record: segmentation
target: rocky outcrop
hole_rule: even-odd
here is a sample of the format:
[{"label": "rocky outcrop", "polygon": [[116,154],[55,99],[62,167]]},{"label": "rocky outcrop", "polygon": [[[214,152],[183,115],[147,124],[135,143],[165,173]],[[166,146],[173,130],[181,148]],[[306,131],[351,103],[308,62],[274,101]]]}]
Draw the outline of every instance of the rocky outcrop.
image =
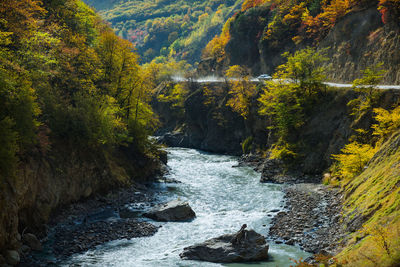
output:
[{"label": "rocky outcrop", "polygon": [[[212,152],[239,155],[243,153],[242,143],[248,138],[252,138],[249,151],[266,150],[276,141],[276,137],[268,131],[270,120],[259,115],[257,97],[254,98],[248,118],[245,120],[226,106],[228,83],[199,83],[190,85],[190,94],[185,102],[183,116],[176,117],[172,111],[168,112],[165,105],[163,109],[154,108],[165,123],[161,128],[164,135],[160,138],[166,145],[194,148]],[[309,182],[314,181],[314,175],[320,174],[333,163],[330,155],[339,153],[351,136],[355,134],[354,129],[369,129],[374,122],[372,111],[359,120],[355,122],[346,103],[359,96],[353,90],[340,88],[331,88],[322,94],[312,110],[306,115],[305,123],[299,131],[295,132],[292,137],[293,141],[301,144],[301,160],[295,165],[296,173],[289,174],[285,167],[275,160],[262,160],[257,168],[263,173],[261,181],[278,183],[287,182],[296,182],[300,181]],[[382,90],[378,103],[384,108],[389,108],[400,99],[400,90]],[[206,98],[204,92],[206,88],[216,93],[211,104],[205,104]],[[165,130],[172,132],[165,134]]]},{"label": "rocky outcrop", "polygon": [[366,68],[382,62],[384,63],[384,69],[387,70],[383,82],[385,84],[400,84],[400,29],[398,23],[392,22],[385,24],[382,23],[381,15],[375,5],[369,8],[352,12],[340,19],[325,38],[320,42],[319,49],[327,48],[328,56],[329,60],[327,64],[331,69],[328,73],[329,79],[338,82],[351,82],[362,75],[362,71]]},{"label": "rocky outcrop", "polygon": [[265,242],[265,237],[257,233],[253,230],[243,230],[243,234],[242,239],[235,242],[233,241],[238,234],[228,234],[215,238],[211,239],[199,244],[184,248],[184,250],[180,255],[181,258],[187,260],[196,260],[222,263],[245,262],[268,260],[268,253],[269,245]]},{"label": "rocky outcrop", "polygon": [[163,204],[157,206],[148,212],[144,214],[144,216],[157,221],[161,221],[165,222],[172,221],[189,221],[195,218],[196,216],[195,212],[192,209],[187,202],[176,200]]},{"label": "rocky outcrop", "polygon": [[177,131],[173,132],[168,132],[159,137],[157,137],[157,140],[159,143],[167,145],[171,147],[190,147],[190,144],[189,137],[187,134]]},{"label": "rocky outcrop", "polygon": [[[222,82],[220,83],[186,83],[185,85],[191,91],[184,104],[184,112],[178,112],[168,104],[153,101],[153,108],[159,116],[162,125],[157,134],[160,135],[159,141],[170,146],[194,148],[217,153],[238,155],[242,154],[242,148],[241,144],[248,136],[254,136],[254,142],[260,145],[265,145],[267,140],[267,136],[265,132],[267,123],[263,118],[258,116],[257,109],[257,101],[254,100],[253,110],[248,119],[244,120],[240,115],[232,111],[231,108],[226,106],[226,96],[229,89],[229,85]],[[208,99],[204,94],[205,87],[216,93],[213,103],[206,104]],[[163,93],[168,87],[160,88],[158,93]]]},{"label": "rocky outcrop", "polygon": [[6,263],[8,263],[10,265],[17,265],[20,261],[20,256],[18,252],[14,250],[7,250],[5,253],[5,257]]}]

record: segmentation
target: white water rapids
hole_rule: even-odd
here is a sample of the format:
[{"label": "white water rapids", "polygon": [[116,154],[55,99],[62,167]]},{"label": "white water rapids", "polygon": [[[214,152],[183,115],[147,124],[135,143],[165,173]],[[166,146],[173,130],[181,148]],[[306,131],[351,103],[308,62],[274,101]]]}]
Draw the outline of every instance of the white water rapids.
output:
[{"label": "white water rapids", "polygon": [[[223,266],[219,264],[181,260],[179,254],[183,248],[226,233],[232,233],[238,231],[241,225],[245,223],[251,228],[268,237],[268,229],[273,213],[269,212],[274,209],[284,209],[282,185],[264,184],[259,182],[260,175],[248,167],[231,168],[238,163],[236,157],[208,154],[196,150],[179,148],[170,148],[168,164],[171,170],[168,178],[173,178],[182,182],[178,184],[167,184],[162,186],[159,195],[160,202],[179,198],[183,200],[187,200],[196,213],[197,218],[191,222],[180,223],[172,222],[155,224],[162,226],[154,236],[129,240],[120,240],[107,243],[83,254],[73,256],[62,264],[66,266],[132,266],[138,267],[155,266],[165,267],[174,266]],[[267,262],[247,264],[230,264],[226,266],[289,266],[294,264],[289,258],[299,259],[310,255],[296,247],[283,245],[277,245],[270,241],[270,260]]]}]

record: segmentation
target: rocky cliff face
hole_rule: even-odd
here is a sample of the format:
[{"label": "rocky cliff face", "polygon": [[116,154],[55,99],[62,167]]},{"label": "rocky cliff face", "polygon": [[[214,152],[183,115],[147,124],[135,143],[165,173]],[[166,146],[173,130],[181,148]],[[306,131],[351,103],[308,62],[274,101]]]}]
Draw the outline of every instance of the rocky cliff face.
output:
[{"label": "rocky cliff face", "polygon": [[[253,101],[249,118],[245,120],[226,106],[227,96],[229,85],[224,83],[212,83],[208,84],[191,84],[191,92],[185,102],[184,109],[180,116],[176,116],[173,110],[168,110],[168,103],[159,103],[152,106],[159,115],[163,124],[159,132],[162,141],[169,145],[195,148],[213,152],[239,155],[243,153],[242,148],[243,142],[250,137],[249,150],[244,152],[260,150],[266,150],[276,141],[276,137],[267,128],[269,124],[268,118],[260,116],[258,112],[258,103],[255,97]],[[295,167],[305,174],[320,174],[332,164],[331,154],[338,154],[354,133],[357,128],[369,129],[373,122],[372,113],[367,114],[355,122],[350,113],[347,103],[358,96],[352,89],[330,88],[324,94],[311,112],[307,116],[304,126],[295,134],[294,139],[302,145],[301,162]],[[400,99],[400,92],[393,90],[381,91],[379,103],[383,107],[388,109]],[[220,93],[212,104],[206,104],[206,97],[204,92],[206,88]]]},{"label": "rocky cliff face", "polygon": [[365,68],[376,64],[380,62],[384,62],[384,69],[387,70],[383,83],[388,84],[400,84],[400,36],[399,27],[393,22],[383,25],[380,14],[375,7],[355,12],[349,13],[339,21],[326,37],[319,45],[320,48],[328,48],[329,67],[332,69],[328,74],[331,81],[350,82],[359,77],[361,73]]},{"label": "rocky cliff face", "polygon": [[51,151],[44,155],[38,152],[30,155],[21,163],[18,173],[14,179],[1,179],[0,206],[2,210],[0,220],[0,251],[7,249],[17,249],[21,246],[20,235],[23,231],[40,234],[45,228],[45,224],[53,212],[65,205],[98,193],[107,192],[113,188],[124,186],[137,182],[146,182],[158,173],[160,164],[156,158],[148,157],[129,148],[121,148],[117,150],[103,151],[84,151],[64,144],[53,144]]},{"label": "rocky cliff face", "polygon": [[[260,144],[266,143],[267,135],[265,135],[265,122],[258,116],[252,116],[257,114],[255,110],[246,121],[240,116],[232,111],[226,104],[229,85],[225,83],[208,83],[206,84],[196,83],[186,85],[190,88],[190,93],[184,104],[183,112],[178,113],[166,103],[153,102],[153,107],[160,117],[162,124],[158,134],[163,136],[161,141],[169,145],[194,148],[217,153],[224,153],[238,155],[242,154],[242,149],[241,144],[247,137],[254,136]],[[207,98],[204,91],[206,88],[216,93],[212,102],[207,104]],[[165,89],[160,89],[160,93]]]}]

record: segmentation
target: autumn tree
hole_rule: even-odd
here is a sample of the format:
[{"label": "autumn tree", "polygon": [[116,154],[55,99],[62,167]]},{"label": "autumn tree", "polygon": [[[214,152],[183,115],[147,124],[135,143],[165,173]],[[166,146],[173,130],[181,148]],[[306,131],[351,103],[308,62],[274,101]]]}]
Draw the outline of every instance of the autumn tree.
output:
[{"label": "autumn tree", "polygon": [[256,94],[256,88],[255,84],[250,81],[251,76],[249,72],[244,68],[238,65],[234,65],[229,68],[225,74],[227,78],[228,76],[230,87],[228,93],[230,97],[229,98],[226,104],[227,106],[231,107],[233,111],[239,114],[246,119],[249,115],[252,99]]},{"label": "autumn tree", "polygon": [[268,1],[264,0],[245,0],[242,5],[242,9],[240,10],[245,11],[246,11],[246,10],[263,4]]},{"label": "autumn tree", "polygon": [[398,0],[380,0],[378,5],[378,9],[382,15],[382,19],[383,23],[387,24],[390,20],[399,21],[400,19],[400,1]]},{"label": "autumn tree", "polygon": [[348,106],[352,109],[352,115],[358,117],[365,112],[372,109],[374,105],[380,96],[380,92],[377,86],[382,80],[386,72],[383,68],[383,63],[379,63],[363,70],[363,77],[359,79],[355,79],[353,82],[353,88],[355,91],[360,93],[359,97],[348,102]]},{"label": "autumn tree", "polygon": [[0,177],[13,175],[20,156],[35,147],[43,153],[51,147],[52,143],[61,140],[65,143],[70,143],[82,149],[102,149],[122,145],[134,145],[139,149],[144,149],[147,143],[147,133],[154,127],[155,117],[149,105],[150,95],[144,72],[138,63],[138,56],[135,52],[131,43],[116,36],[110,28],[102,22],[92,9],[79,0],[45,1],[43,5],[40,1],[29,0],[13,1],[4,0],[0,4],[0,100],[2,104],[0,108]]},{"label": "autumn tree", "polygon": [[207,45],[203,51],[202,56],[204,58],[212,57],[212,58],[216,59],[217,62],[220,62],[224,60],[225,56],[225,48],[227,44],[230,39],[230,34],[229,32],[230,28],[230,24],[233,19],[231,17],[224,25],[221,34],[214,37]]}]

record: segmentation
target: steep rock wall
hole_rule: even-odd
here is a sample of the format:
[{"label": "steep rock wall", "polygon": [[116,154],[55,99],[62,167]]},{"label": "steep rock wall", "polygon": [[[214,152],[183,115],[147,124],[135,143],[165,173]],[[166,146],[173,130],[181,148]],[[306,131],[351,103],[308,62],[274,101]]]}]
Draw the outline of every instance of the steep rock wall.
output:
[{"label": "steep rock wall", "polygon": [[[242,144],[248,137],[252,137],[252,146],[250,150],[254,152],[258,149],[266,151],[275,141],[277,137],[267,129],[269,125],[269,119],[258,114],[258,102],[256,96],[253,100],[249,117],[245,120],[226,106],[228,95],[229,85],[224,83],[213,83],[209,84],[191,84],[191,92],[185,102],[184,109],[180,116],[176,116],[166,103],[162,103],[164,109],[160,109],[160,103],[152,106],[159,115],[162,122],[167,122],[162,125],[158,135],[164,136],[160,139],[169,145],[195,148],[213,152],[239,155],[243,153]],[[356,128],[369,129],[374,122],[372,112],[367,113],[355,123],[347,104],[349,101],[357,97],[357,93],[350,89],[330,88],[321,96],[319,101],[310,113],[306,114],[305,123],[299,131],[293,134],[293,140],[301,145],[301,161],[295,168],[307,174],[320,174],[333,163],[330,155],[339,153],[351,136],[355,134]],[[381,91],[379,103],[381,107],[388,109],[400,99],[400,91],[392,90]],[[205,104],[204,88],[220,93],[212,104]]]},{"label": "steep rock wall", "polygon": [[41,234],[45,229],[45,224],[53,212],[65,205],[96,194],[108,192],[113,188],[124,186],[137,182],[146,182],[158,173],[160,164],[158,159],[134,152],[132,148],[125,147],[115,150],[84,151],[78,148],[60,143],[53,144],[51,151],[44,155],[39,152],[32,153],[21,162],[16,178],[10,179],[0,178],[0,187],[2,194],[0,194],[0,205],[1,209],[0,218],[0,251],[7,249],[18,249],[21,245],[19,236],[23,231]]},{"label": "steep rock wall", "polygon": [[318,48],[328,48],[329,67],[328,76],[332,81],[343,82],[351,82],[355,79],[360,77],[364,69],[380,62],[384,63],[383,67],[387,72],[382,83],[391,84],[400,84],[400,36],[399,27],[393,22],[384,25],[381,19],[381,15],[375,7],[371,8],[348,14],[340,20],[320,44]]}]

